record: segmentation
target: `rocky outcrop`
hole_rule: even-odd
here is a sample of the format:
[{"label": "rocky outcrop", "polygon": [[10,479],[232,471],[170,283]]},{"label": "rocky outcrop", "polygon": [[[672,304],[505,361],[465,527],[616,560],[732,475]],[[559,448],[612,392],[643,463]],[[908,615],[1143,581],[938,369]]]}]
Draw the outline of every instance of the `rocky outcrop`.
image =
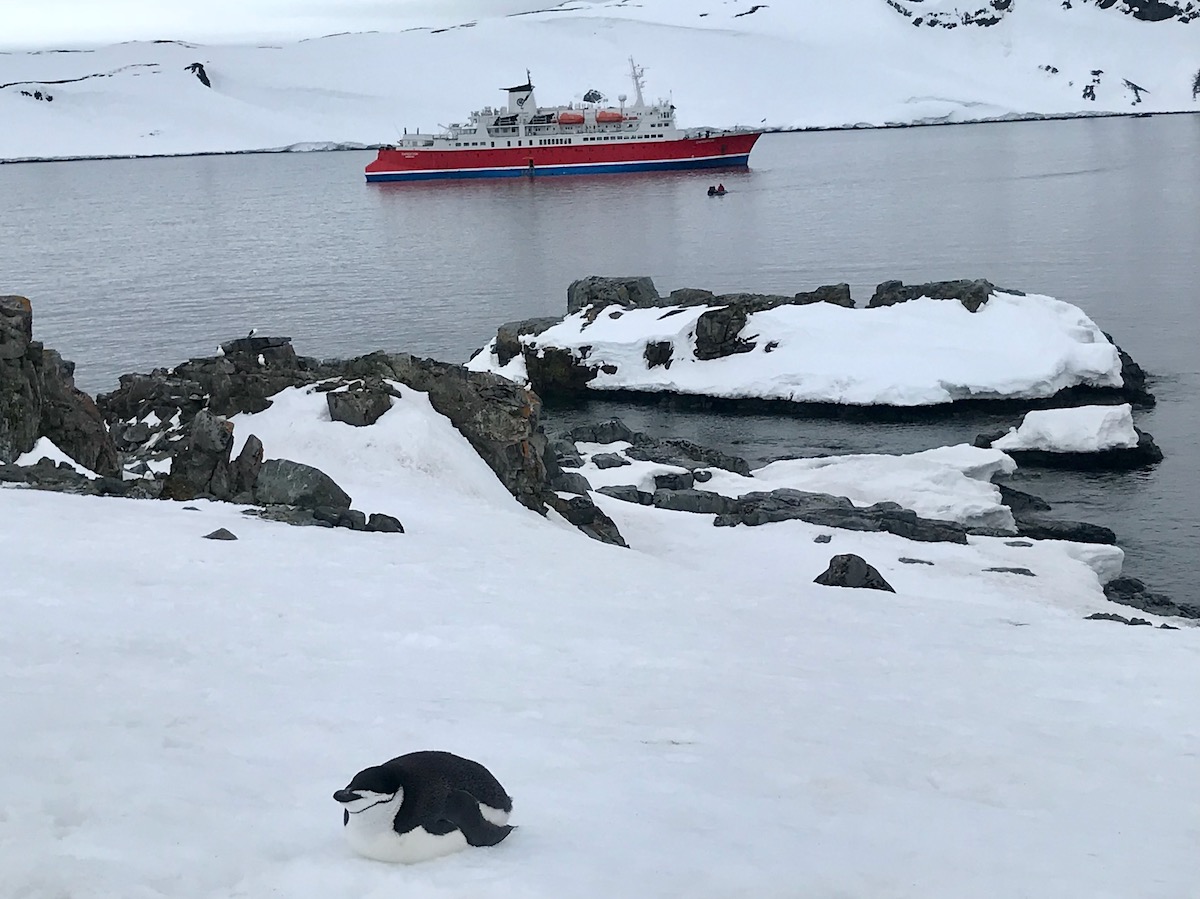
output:
[{"label": "rocky outcrop", "polygon": [[[1023,468],[1051,468],[1084,471],[1125,471],[1146,468],[1161,462],[1165,455],[1154,441],[1152,435],[1135,428],[1138,438],[1137,446],[1131,447],[1116,447],[1093,452],[1076,452],[1033,449],[1004,449],[1005,453],[1010,456]],[[1008,433],[1006,430],[977,436],[973,442],[975,447],[990,448],[993,442]]]},{"label": "rocky outcrop", "polygon": [[522,354],[522,348],[521,337],[537,335],[559,323],[561,318],[542,317],[505,323],[498,328],[495,349],[500,365],[506,365],[514,358]]},{"label": "rocky outcrop", "polygon": [[735,511],[718,516],[714,522],[717,526],[758,525],[790,520],[798,520],[820,526],[871,532],[888,532],[914,541],[967,543],[967,531],[960,526],[949,522],[924,519],[895,503],[883,502],[867,507],[857,507],[847,498],[807,492],[783,487],[769,492],[747,493],[738,498]]},{"label": "rocky outcrop", "polygon": [[78,463],[100,475],[117,476],[120,472],[117,449],[94,402],[75,387],[73,377],[74,365],[32,338],[32,306],[27,298],[3,295],[0,299],[0,462],[11,462],[32,448],[39,438],[46,437]]},{"label": "rocky outcrop", "polygon": [[331,419],[357,427],[365,427],[373,424],[391,408],[393,398],[400,398],[400,391],[378,378],[354,381],[346,386],[330,390],[326,392],[327,405]]},{"label": "rocky outcrop", "polygon": [[642,276],[636,277],[613,277],[589,276],[571,283],[567,291],[567,314],[573,314],[590,305],[599,306],[616,305],[629,308],[639,307],[643,308],[664,305],[651,278]]},{"label": "rocky outcrop", "polygon": [[232,423],[206,410],[202,410],[193,417],[186,440],[175,450],[170,473],[164,483],[163,498],[185,502],[200,497],[209,497],[220,500],[230,500],[234,495],[234,478],[231,472],[231,452],[234,440]]},{"label": "rocky outcrop", "polygon": [[285,459],[269,459],[263,462],[253,487],[253,494],[256,502],[263,505],[286,505],[308,510],[329,509],[341,511],[350,510],[351,497],[326,474],[315,467]]},{"label": "rocky outcrop", "polygon": [[627,546],[616,525],[588,496],[573,496],[567,499],[552,493],[546,496],[547,505],[588,536],[601,542],[622,547]]},{"label": "rocky outcrop", "polygon": [[1200,603],[1188,602],[1176,602],[1167,595],[1149,591],[1140,579],[1122,576],[1114,579],[1104,585],[1104,593],[1108,600],[1152,614],[1196,619],[1200,619]]},{"label": "rocky outcrop", "polygon": [[161,495],[163,482],[153,478],[138,478],[126,480],[118,477],[89,477],[79,472],[67,462],[57,464],[44,458],[29,466],[0,463],[0,483],[18,485],[34,489],[94,496],[113,496],[137,499],[154,499]]},{"label": "rocky outcrop", "polygon": [[[694,473],[699,469],[720,468],[746,476],[750,476],[750,467],[745,459],[681,439],[657,439],[643,432],[631,430],[620,418],[613,418],[603,422],[574,428],[559,438],[574,448],[574,442],[607,444],[624,441],[633,445],[622,453],[626,458],[685,468]],[[617,465],[626,464],[619,455]]]},{"label": "rocky outcrop", "polygon": [[814,583],[829,586],[878,590],[895,593],[894,589],[873,566],[856,554],[841,554],[833,556],[826,570],[814,579]]},{"label": "rocky outcrop", "polygon": [[1051,505],[1041,498],[1005,485],[998,485],[1002,502],[1012,512],[1018,536],[1035,539],[1060,540],[1081,543],[1116,545],[1117,541],[1116,535],[1111,529],[1090,523],[1050,518],[1042,514],[1051,510]]},{"label": "rocky outcrop", "polygon": [[[985,279],[931,282],[914,285],[906,285],[900,280],[891,280],[880,283],[866,308],[879,308],[922,298],[959,301],[969,312],[977,312],[998,289]],[[1002,290],[1006,293],[1021,293],[1017,291]]]}]

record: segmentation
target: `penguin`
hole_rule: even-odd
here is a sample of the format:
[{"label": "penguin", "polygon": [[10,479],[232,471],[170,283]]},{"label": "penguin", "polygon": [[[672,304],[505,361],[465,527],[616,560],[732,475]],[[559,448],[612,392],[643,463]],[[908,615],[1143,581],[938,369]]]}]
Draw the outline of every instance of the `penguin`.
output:
[{"label": "penguin", "polygon": [[470,846],[493,846],[503,841],[514,828],[507,824],[513,801],[493,775],[480,763],[444,751],[420,751],[409,753],[357,773],[345,788],[334,792],[333,797],[342,807],[344,831],[351,848],[360,855],[377,860],[410,864],[454,853]]}]

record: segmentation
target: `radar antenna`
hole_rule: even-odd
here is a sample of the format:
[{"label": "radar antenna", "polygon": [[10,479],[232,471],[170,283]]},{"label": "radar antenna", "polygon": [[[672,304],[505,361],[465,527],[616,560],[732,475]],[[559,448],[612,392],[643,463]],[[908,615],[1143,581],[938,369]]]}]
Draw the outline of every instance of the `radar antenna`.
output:
[{"label": "radar antenna", "polygon": [[640,107],[644,106],[643,94],[644,80],[644,68],[636,64],[632,56],[629,59],[631,67],[631,74],[635,88],[636,107]]}]

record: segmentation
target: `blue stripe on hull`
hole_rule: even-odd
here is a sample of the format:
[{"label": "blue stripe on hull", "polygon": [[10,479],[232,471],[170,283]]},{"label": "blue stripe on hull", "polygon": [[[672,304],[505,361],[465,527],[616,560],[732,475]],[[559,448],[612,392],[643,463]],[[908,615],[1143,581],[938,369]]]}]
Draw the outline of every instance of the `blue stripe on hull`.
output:
[{"label": "blue stripe on hull", "polygon": [[[536,176],[548,176],[626,172],[640,172],[748,166],[749,153],[737,155],[699,159],[684,159],[640,162],[545,166],[535,167],[532,172]],[[366,181],[373,182],[520,177],[529,176],[531,170],[527,166],[509,168],[366,173]]]}]

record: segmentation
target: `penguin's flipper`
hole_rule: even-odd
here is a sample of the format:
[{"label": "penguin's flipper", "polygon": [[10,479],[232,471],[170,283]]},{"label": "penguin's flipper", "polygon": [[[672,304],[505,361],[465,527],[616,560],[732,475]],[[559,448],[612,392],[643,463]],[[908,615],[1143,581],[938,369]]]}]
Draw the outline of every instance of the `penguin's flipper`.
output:
[{"label": "penguin's flipper", "polygon": [[445,802],[443,817],[452,822],[461,830],[470,846],[491,846],[500,843],[514,829],[512,825],[499,826],[486,820],[481,813],[478,800],[465,790],[455,790],[450,793]]}]

